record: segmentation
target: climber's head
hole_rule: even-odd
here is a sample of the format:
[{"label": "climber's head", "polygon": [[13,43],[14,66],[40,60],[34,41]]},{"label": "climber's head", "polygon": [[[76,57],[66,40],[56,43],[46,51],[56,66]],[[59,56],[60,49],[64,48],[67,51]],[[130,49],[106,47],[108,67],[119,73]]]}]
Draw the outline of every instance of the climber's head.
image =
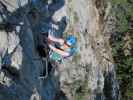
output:
[{"label": "climber's head", "polygon": [[77,40],[75,36],[71,35],[69,35],[66,40],[66,44],[70,46],[74,46],[76,44]]}]

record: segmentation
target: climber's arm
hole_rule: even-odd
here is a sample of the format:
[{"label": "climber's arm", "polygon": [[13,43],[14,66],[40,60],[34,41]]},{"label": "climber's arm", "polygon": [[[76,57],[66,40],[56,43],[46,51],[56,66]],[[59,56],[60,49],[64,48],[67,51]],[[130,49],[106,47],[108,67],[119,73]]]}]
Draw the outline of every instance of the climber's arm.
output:
[{"label": "climber's arm", "polygon": [[57,38],[49,34],[48,36],[48,40],[49,39],[54,42],[57,42],[61,44],[64,44],[64,40],[60,38]]},{"label": "climber's arm", "polygon": [[50,49],[51,49],[55,52],[65,57],[70,55],[69,54],[69,53],[56,48],[54,46],[50,45],[49,44]]}]

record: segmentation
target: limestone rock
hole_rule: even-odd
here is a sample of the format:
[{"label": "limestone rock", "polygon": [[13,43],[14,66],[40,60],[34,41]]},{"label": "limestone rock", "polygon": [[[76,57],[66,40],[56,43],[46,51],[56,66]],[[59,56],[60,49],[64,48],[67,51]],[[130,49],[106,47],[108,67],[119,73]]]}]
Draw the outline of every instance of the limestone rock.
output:
[{"label": "limestone rock", "polygon": [[22,63],[23,56],[22,51],[22,49],[19,45],[16,50],[12,55],[11,60],[12,64],[11,62],[11,66],[17,68],[15,69],[20,70]]},{"label": "limestone rock", "polygon": [[8,36],[8,52],[9,54],[13,52],[16,47],[18,46],[20,41],[18,35],[17,36],[15,32],[11,32],[13,33],[9,33]]},{"label": "limestone rock", "polygon": [[15,11],[18,7],[19,9],[19,6],[25,6],[28,2],[28,0],[10,0],[10,2],[7,0],[3,0],[5,1],[1,1],[7,6],[7,9],[11,12]]},{"label": "limestone rock", "polygon": [[0,42],[1,40],[0,45],[0,55],[4,55],[4,54],[8,47],[8,36],[6,32],[2,31],[0,33]]},{"label": "limestone rock", "polygon": [[[50,5],[53,11],[50,12],[49,16],[45,16],[44,11],[46,7],[42,8],[48,4],[39,2],[35,8],[31,10],[37,11],[38,20],[35,25],[32,17],[36,16],[36,12],[30,12],[30,18],[28,13],[23,13],[29,11],[28,7],[25,8],[26,2],[29,0],[22,0],[18,3],[16,3],[20,0],[4,0],[4,3],[12,13],[12,17],[15,17],[17,21],[15,22],[19,22],[23,21],[23,25],[22,28],[18,34],[14,32],[8,34],[0,30],[0,52],[1,52],[0,56],[4,57],[7,49],[10,56],[6,57],[11,61],[11,66],[5,69],[9,74],[9,78],[4,72],[0,72],[0,81],[4,86],[4,88],[0,89],[0,94],[2,91],[2,98],[7,96],[13,96],[12,98],[6,100],[30,100],[34,99],[39,100],[78,100],[80,97],[84,100],[95,100],[99,97],[99,93],[101,98],[104,97],[105,80],[104,73],[108,74],[111,73],[111,82],[113,83],[112,87],[116,85],[115,80],[114,68],[112,60],[112,57],[110,52],[109,45],[106,45],[107,41],[102,33],[103,23],[101,22],[99,9],[97,7],[95,3],[100,1],[98,0],[65,0],[65,4],[62,4],[63,0],[53,0],[54,3]],[[45,69],[47,64],[39,55],[36,48],[38,40],[38,34],[40,34],[40,29],[44,28],[46,30],[52,28],[51,24],[54,19],[54,21],[62,24],[58,25],[54,25],[58,28],[54,30],[61,32],[66,32],[64,35],[72,34],[76,36],[78,40],[79,51],[72,57],[71,57],[62,64],[57,64],[52,62],[51,66],[48,68],[49,74],[46,79],[40,79],[40,74],[47,74]],[[14,14],[18,14],[18,5],[19,4],[23,7],[19,11],[22,16],[16,15]],[[61,21],[64,16],[68,17],[67,23]],[[65,26],[64,23],[67,24],[67,27],[59,28],[59,26]],[[7,82],[2,83],[4,79]],[[11,70],[15,68],[16,71]],[[16,74],[17,71],[20,74]],[[4,91],[10,91],[7,93]],[[101,4],[103,2],[100,0]],[[53,6],[55,2],[56,4]],[[59,7],[57,6],[59,3]],[[53,10],[57,9],[56,11]]]}]

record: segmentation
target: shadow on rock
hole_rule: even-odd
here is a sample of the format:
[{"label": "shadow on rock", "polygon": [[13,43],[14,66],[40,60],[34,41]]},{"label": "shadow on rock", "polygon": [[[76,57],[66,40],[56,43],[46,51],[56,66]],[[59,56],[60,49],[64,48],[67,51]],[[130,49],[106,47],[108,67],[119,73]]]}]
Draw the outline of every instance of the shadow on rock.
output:
[{"label": "shadow on rock", "polygon": [[[38,90],[39,94],[41,97],[46,99],[47,100],[57,100],[68,100],[63,92],[59,92],[59,94],[58,91],[60,91],[59,81],[59,77],[52,76],[55,74],[53,73],[51,73],[46,80],[43,81],[43,84],[40,84],[41,81],[38,78],[43,68],[45,71],[44,65],[42,65],[41,60],[34,61],[36,60],[33,60],[39,57],[45,56],[46,54],[41,52],[41,45],[39,48],[37,47],[39,44],[41,39],[38,40],[38,35],[49,31],[49,29],[54,31],[54,34],[60,37],[62,36],[62,34],[64,31],[67,24],[66,21],[66,17],[63,17],[61,21],[59,22],[55,22],[52,20],[52,16],[53,16],[55,12],[64,6],[65,2],[64,0],[52,0],[54,1],[50,4],[44,4],[43,6],[42,2],[39,7],[39,14],[34,14],[37,12],[35,11],[30,11],[35,9],[29,9],[32,8],[31,4],[28,4],[22,7],[17,9],[7,17],[5,26],[0,26],[3,31],[3,29],[7,30],[6,28],[16,31],[16,26],[21,24],[19,23],[22,22],[25,24],[19,27],[21,27],[20,32],[15,35],[19,35],[20,41],[20,45],[22,48],[23,58],[21,67],[19,71],[15,70],[16,69],[6,68],[5,66],[4,70],[6,70],[12,74],[16,76],[19,76],[20,74],[20,78],[16,81],[10,86],[9,87],[5,87],[1,85],[3,87],[0,91],[4,93],[2,90],[7,91],[12,93],[14,94],[9,94],[14,97],[9,99],[12,100],[16,100],[14,99],[19,98],[19,100],[30,100],[30,95],[31,97],[34,88],[36,88]],[[37,24],[33,26],[33,22],[31,20],[35,18],[36,16],[40,16],[37,18],[39,18]],[[46,10],[48,10],[49,11],[49,15],[46,17],[42,17]],[[57,25],[59,27],[58,29],[54,29],[52,26],[53,23]],[[48,68],[48,70],[50,73],[53,67],[50,63],[49,65],[52,66]],[[59,95],[55,98],[55,95],[57,94]],[[37,51],[40,52],[37,56]],[[8,95],[8,93],[6,93],[4,96]],[[46,8],[47,5],[48,7],[48,9],[44,9]],[[62,99],[57,99],[60,97]],[[35,49],[38,48],[38,50]],[[31,18],[28,17],[30,16]]]}]

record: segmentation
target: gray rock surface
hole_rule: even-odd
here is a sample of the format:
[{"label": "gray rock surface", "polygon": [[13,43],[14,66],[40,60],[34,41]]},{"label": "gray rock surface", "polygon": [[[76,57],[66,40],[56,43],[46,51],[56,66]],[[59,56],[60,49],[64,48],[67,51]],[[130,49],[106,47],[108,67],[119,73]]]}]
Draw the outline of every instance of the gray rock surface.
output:
[{"label": "gray rock surface", "polygon": [[0,40],[3,42],[0,42],[0,51],[1,55],[4,55],[5,52],[3,52],[7,49],[8,45],[8,41],[7,37],[8,39],[7,34],[6,35],[4,31],[2,32],[1,30],[0,35]]},{"label": "gray rock surface", "polygon": [[[19,34],[14,31],[7,34],[6,32],[0,30],[0,53],[1,59],[6,58],[5,60],[12,66],[5,68],[0,71],[0,100],[78,100],[79,97],[83,98],[80,100],[105,100],[103,99],[97,99],[97,94],[101,94],[100,98],[104,97],[105,75],[106,74],[108,75],[109,72],[114,72],[114,66],[108,42],[102,33],[104,25],[101,22],[99,9],[97,8],[95,3],[99,0],[92,1],[94,0],[60,0],[56,1],[56,0],[54,4],[49,5],[49,12],[47,6],[44,2],[38,2],[35,10],[37,12],[30,14],[26,12],[30,11],[28,4],[27,5],[28,0],[20,0],[19,6],[18,5],[17,0],[3,0],[2,2],[6,5],[8,10],[14,15],[10,17],[16,21],[14,22],[20,23],[21,21],[25,24],[22,25]],[[40,32],[46,32],[51,28],[51,23],[58,27],[54,31],[54,35],[58,36],[62,35],[62,32],[67,33],[62,36],[64,36],[72,33],[77,37],[78,41],[79,50],[75,56],[65,60],[63,64],[52,63],[53,67],[54,67],[46,79],[39,79],[40,72],[41,74],[46,66],[45,67],[46,62],[41,59],[40,58],[36,49],[36,46],[39,41],[37,40],[37,36],[41,34]],[[66,29],[64,22],[61,22],[64,16],[66,16],[67,22]],[[115,84],[115,73],[113,73],[114,76],[112,80]],[[22,7],[19,12],[18,8],[21,5]],[[54,24],[58,22],[60,24]],[[45,12],[47,12],[47,16]],[[106,31],[103,32],[106,33]]]}]

